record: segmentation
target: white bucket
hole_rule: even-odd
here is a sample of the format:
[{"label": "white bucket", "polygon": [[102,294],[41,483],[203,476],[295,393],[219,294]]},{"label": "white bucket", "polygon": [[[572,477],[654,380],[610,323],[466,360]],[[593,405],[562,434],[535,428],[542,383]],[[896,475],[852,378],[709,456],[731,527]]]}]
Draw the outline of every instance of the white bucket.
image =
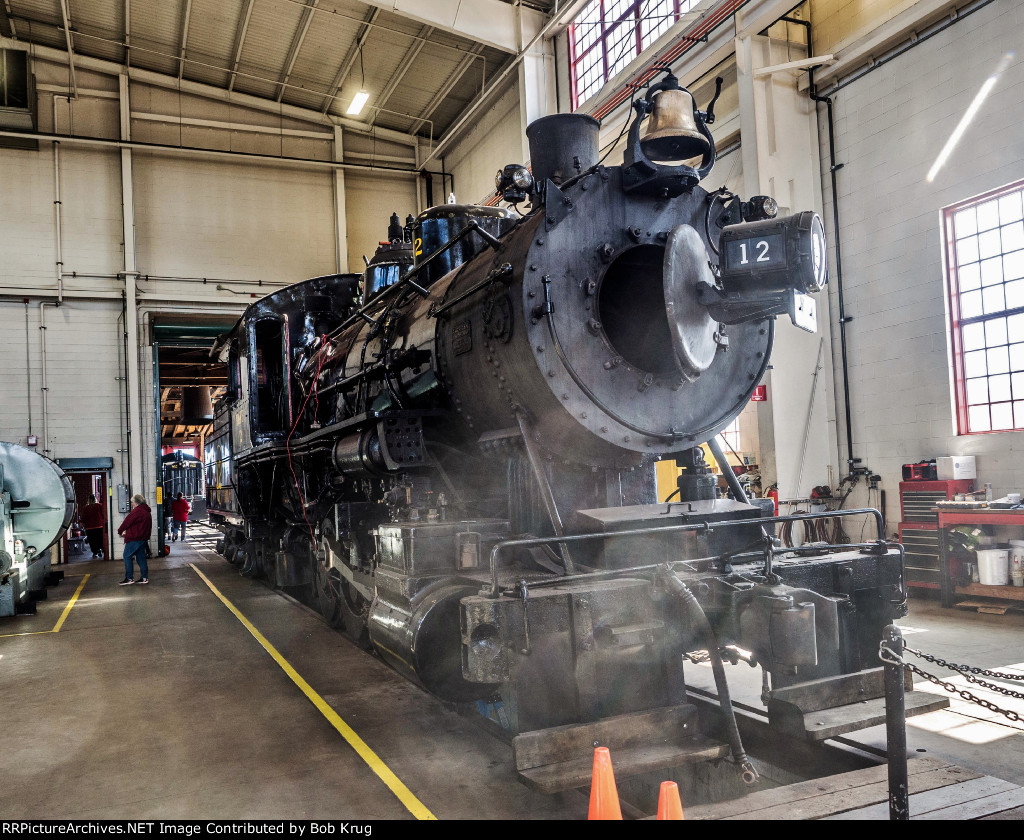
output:
[{"label": "white bucket", "polygon": [[1016,570],[1024,571],[1024,541],[1020,540],[1009,540],[1010,554],[1009,563],[1011,571]]},{"label": "white bucket", "polygon": [[976,552],[978,560],[979,582],[984,585],[1008,585],[1008,549],[1003,549],[978,549]]}]

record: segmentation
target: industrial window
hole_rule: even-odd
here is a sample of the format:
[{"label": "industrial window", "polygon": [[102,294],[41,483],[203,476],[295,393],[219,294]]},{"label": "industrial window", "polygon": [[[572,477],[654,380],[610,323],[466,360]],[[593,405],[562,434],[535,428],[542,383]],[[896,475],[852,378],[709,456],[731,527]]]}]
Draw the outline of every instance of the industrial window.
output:
[{"label": "industrial window", "polygon": [[598,92],[605,83],[623,69],[672,25],[682,14],[698,4],[699,0],[591,0],[570,25],[568,35],[573,109]]},{"label": "industrial window", "polygon": [[945,230],[958,433],[965,434],[1024,429],[1024,180],[943,210]]},{"label": "industrial window", "polygon": [[741,452],[741,443],[739,423],[739,418],[737,417],[720,433],[726,442],[728,448],[737,453]]},{"label": "industrial window", "polygon": [[20,50],[0,49],[0,107],[23,109],[28,108],[28,89],[27,52]]},{"label": "industrial window", "polygon": [[263,319],[255,323],[253,330],[253,342],[256,354],[255,373],[255,388],[252,396],[253,418],[257,431],[263,433],[279,432],[287,430],[289,409],[288,401],[287,377],[284,364],[285,333],[283,323],[275,319]]}]

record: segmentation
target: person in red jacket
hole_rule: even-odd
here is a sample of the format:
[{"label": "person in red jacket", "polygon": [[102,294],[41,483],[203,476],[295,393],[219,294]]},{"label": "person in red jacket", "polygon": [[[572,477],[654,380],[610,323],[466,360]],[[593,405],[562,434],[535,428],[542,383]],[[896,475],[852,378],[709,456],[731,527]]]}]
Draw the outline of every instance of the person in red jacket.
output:
[{"label": "person in red jacket", "polygon": [[106,519],[104,507],[98,503],[95,495],[90,495],[88,504],[81,509],[81,521],[91,549],[93,558],[102,558],[104,551],[104,527],[106,523]]},{"label": "person in red jacket", "polygon": [[179,533],[183,542],[185,541],[185,537],[186,527],[191,506],[188,500],[183,497],[183,493],[179,492],[171,505],[172,519],[172,541],[177,541]]},{"label": "person in red jacket", "polygon": [[141,575],[138,584],[148,584],[148,565],[146,557],[147,544],[152,532],[152,512],[142,494],[135,494],[132,498],[133,507],[118,529],[118,534],[123,536],[125,543],[124,551],[125,577],[118,585],[129,585],[137,582],[133,579],[134,569],[134,561],[137,560]]}]

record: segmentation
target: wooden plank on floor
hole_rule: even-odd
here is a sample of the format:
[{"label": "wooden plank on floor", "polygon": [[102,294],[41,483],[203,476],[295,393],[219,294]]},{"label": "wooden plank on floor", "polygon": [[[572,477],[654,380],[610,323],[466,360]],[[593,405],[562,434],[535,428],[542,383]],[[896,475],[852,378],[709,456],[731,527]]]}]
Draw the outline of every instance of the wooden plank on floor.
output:
[{"label": "wooden plank on floor", "polygon": [[987,820],[1024,820],[1024,807],[1017,807],[1009,810],[1002,811],[981,817],[978,819]]},{"label": "wooden plank on floor", "polygon": [[[887,782],[887,765],[881,764],[875,767],[839,774],[825,778],[811,780],[768,790],[757,791],[739,799],[690,807],[686,809],[686,819],[725,819],[778,806],[782,806],[825,795],[849,790],[853,788]],[[912,776],[942,770],[954,767],[946,760],[926,757],[909,759],[907,775]],[[961,768],[954,768],[963,774],[956,781],[975,778],[981,775]]]},{"label": "wooden plank on floor", "polygon": [[[794,803],[759,810],[752,813],[734,816],[729,819],[788,820],[824,819],[834,815],[845,814],[879,804],[888,816],[888,778],[882,781],[828,794]],[[952,766],[945,769],[910,775],[908,779],[910,794],[920,793],[957,784],[978,774],[958,767]]]},{"label": "wooden plank on floor", "polygon": [[[1018,789],[1016,785],[993,777],[984,776],[915,793],[912,782],[909,808],[911,819],[927,819],[929,813],[940,810],[951,811],[963,807],[965,803],[995,795],[1005,794]],[[843,820],[887,820],[889,816],[888,800],[869,806],[834,814],[824,819]],[[959,815],[939,818],[965,819],[971,817],[963,817]]]},{"label": "wooden plank on floor", "polygon": [[1007,792],[998,793],[977,799],[958,805],[935,810],[922,815],[919,819],[928,820],[973,820],[1014,809],[1020,806],[1024,806],[1024,788],[1018,788]]}]

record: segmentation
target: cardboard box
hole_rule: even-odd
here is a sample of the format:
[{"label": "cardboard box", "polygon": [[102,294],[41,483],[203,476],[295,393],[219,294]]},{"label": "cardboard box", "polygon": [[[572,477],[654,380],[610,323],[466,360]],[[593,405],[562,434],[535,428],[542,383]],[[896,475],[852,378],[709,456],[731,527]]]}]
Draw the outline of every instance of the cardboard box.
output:
[{"label": "cardboard box", "polygon": [[975,456],[949,456],[936,458],[938,480],[954,480],[973,479],[977,478]]}]

